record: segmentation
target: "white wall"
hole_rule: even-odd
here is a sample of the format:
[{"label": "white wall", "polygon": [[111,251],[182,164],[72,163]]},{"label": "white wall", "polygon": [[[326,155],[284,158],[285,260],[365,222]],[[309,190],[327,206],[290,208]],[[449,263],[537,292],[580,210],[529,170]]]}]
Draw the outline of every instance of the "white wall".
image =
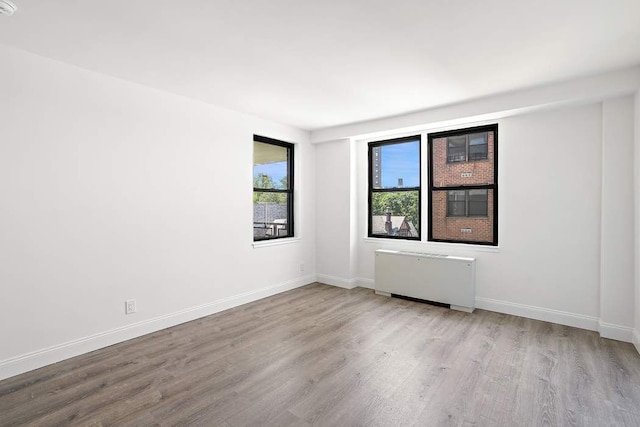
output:
[{"label": "white wall", "polygon": [[640,91],[635,93],[634,146],[634,178],[635,222],[635,313],[635,326],[633,342],[640,353]]},{"label": "white wall", "polygon": [[351,189],[351,148],[349,139],[323,143],[316,146],[316,178],[317,186],[316,195],[317,213],[316,248],[318,280],[324,283],[345,287],[352,287],[354,277],[352,265],[353,255],[351,241],[352,217],[351,200],[352,196]]},{"label": "white wall", "polygon": [[[633,270],[631,226],[633,221],[632,164],[630,159],[633,105],[630,96],[577,106],[566,106],[499,119],[499,248],[439,243],[397,241],[367,238],[367,139],[357,141],[357,272],[357,284],[370,287],[374,281],[374,251],[380,247],[477,257],[477,307],[600,331],[603,336],[630,341],[633,324]],[[318,272],[344,264],[343,255],[327,251]],[[318,171],[328,167],[318,158]],[[423,197],[423,212],[427,212],[427,198]],[[427,188],[427,174],[423,174],[423,188]],[[457,126],[466,127],[484,122],[478,122]],[[610,204],[603,210],[603,200]],[[608,176],[603,179],[603,166]],[[429,132],[442,129],[430,128]]]},{"label": "white wall", "polygon": [[357,232],[358,208],[356,174],[356,147],[353,141],[346,139],[324,143],[316,146],[316,157],[317,189],[316,193],[317,219],[316,251],[317,261],[317,278],[319,282],[347,288],[352,288],[358,285],[357,270],[357,249],[360,236]]},{"label": "white wall", "polygon": [[[0,282],[3,303],[0,312],[0,379],[35,367],[310,282],[315,280],[315,151],[306,132],[87,71],[16,50],[0,47],[2,92],[0,99],[0,266]],[[252,137],[253,133],[296,143],[297,242],[285,245],[252,248]],[[124,300],[137,298],[138,313],[124,315]]]},{"label": "white wall", "polygon": [[634,235],[634,214],[633,201],[634,197],[633,168],[634,101],[632,97],[605,100],[602,104],[603,135],[602,154],[601,253],[600,320],[600,331],[603,336],[616,339],[630,340],[629,332],[616,326],[621,325],[632,326],[634,321]]},{"label": "white wall", "polygon": [[[499,249],[495,250],[463,245],[425,243],[419,244],[425,250],[477,258],[477,288],[478,306],[483,306],[483,298],[495,304],[513,303],[577,314],[594,318],[598,316],[599,265],[601,113],[599,104],[584,107],[511,117],[499,121]],[[414,245],[369,240],[362,242],[360,252],[360,276],[373,279],[375,249],[404,246],[416,250]],[[365,189],[360,195],[361,205],[366,210],[366,149],[363,142],[360,151],[360,187]],[[367,211],[363,211],[360,231],[362,236],[366,235],[365,220]],[[426,176],[422,186],[426,188]]]}]

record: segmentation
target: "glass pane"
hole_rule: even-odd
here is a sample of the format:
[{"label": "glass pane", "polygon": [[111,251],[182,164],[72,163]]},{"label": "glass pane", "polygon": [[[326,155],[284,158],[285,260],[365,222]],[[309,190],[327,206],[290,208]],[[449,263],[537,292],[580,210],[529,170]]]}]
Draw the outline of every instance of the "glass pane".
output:
[{"label": "glass pane", "polygon": [[289,197],[287,193],[279,193],[254,191],[254,240],[265,239],[277,237],[287,236],[289,232],[288,222],[289,224],[288,211]]},{"label": "glass pane", "polygon": [[[466,185],[482,185],[494,183],[494,131],[468,134],[469,146],[461,147],[463,140],[467,141],[467,136],[462,136],[434,138],[432,142],[433,187],[443,188]],[[463,155],[463,150],[468,152],[468,162]]]},{"label": "glass pane", "polygon": [[373,188],[392,188],[415,187],[420,186],[420,142],[417,140],[404,143],[392,144],[375,147],[372,148],[371,171],[372,176]]},{"label": "glass pane", "polygon": [[473,134],[469,135],[469,160],[482,160],[488,158],[488,137],[487,133],[482,133],[478,134]]},{"label": "glass pane", "polygon": [[403,191],[401,192],[385,192],[372,194],[372,235],[379,235],[409,237],[419,237],[419,200],[418,191]]},{"label": "glass pane", "polygon": [[277,189],[288,189],[288,148],[277,145],[254,141],[254,159],[253,174],[254,188]]},{"label": "glass pane", "polygon": [[452,191],[448,191],[447,212],[447,216],[465,216],[465,204],[466,206],[465,197],[465,190],[454,190]]},{"label": "glass pane", "polygon": [[482,160],[487,159],[488,155],[488,147],[485,143],[485,145],[478,145],[470,146],[469,149],[469,159],[472,160]]},{"label": "glass pane", "polygon": [[[456,194],[450,196],[454,191],[432,191],[431,215],[432,221],[431,225],[432,237],[437,240],[492,243],[494,238],[493,219],[493,190],[481,190],[468,190],[467,210],[471,214],[475,209],[478,214],[481,209],[486,209],[486,213],[480,216],[452,216],[447,214],[452,204],[461,203],[456,199],[460,197],[456,189]],[[464,190],[459,190],[464,194]]]},{"label": "glass pane", "polygon": [[487,134],[486,132],[484,133],[474,134],[470,134],[469,137],[469,146],[485,144],[487,143]]},{"label": "glass pane", "polygon": [[487,216],[488,207],[487,204],[487,190],[479,190],[468,190],[468,197],[469,198],[468,205],[468,216]]},{"label": "glass pane", "polygon": [[466,136],[456,136],[447,138],[447,162],[461,162],[466,161]]}]

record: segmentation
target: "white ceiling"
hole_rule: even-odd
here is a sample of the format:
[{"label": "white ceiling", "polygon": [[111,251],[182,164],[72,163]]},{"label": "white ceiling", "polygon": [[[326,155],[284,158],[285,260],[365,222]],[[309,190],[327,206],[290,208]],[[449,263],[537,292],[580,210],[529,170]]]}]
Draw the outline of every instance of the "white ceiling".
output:
[{"label": "white ceiling", "polygon": [[407,0],[403,1],[357,0],[190,0],[186,1],[164,0],[13,0],[19,9],[12,17],[0,16],[0,43],[100,72],[211,103],[307,129],[316,129],[415,111],[507,91],[608,71],[640,64],[640,0]]}]

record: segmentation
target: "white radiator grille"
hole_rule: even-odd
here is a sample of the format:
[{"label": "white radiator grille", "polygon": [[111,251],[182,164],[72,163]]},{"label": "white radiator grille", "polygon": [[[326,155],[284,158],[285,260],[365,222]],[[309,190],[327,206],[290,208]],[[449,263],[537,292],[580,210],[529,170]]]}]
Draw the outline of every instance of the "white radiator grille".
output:
[{"label": "white radiator grille", "polygon": [[436,254],[432,254],[386,250],[376,250],[375,257],[375,285],[376,293],[387,295],[394,294],[447,304],[453,309],[471,312],[475,309],[475,258],[467,258]]}]

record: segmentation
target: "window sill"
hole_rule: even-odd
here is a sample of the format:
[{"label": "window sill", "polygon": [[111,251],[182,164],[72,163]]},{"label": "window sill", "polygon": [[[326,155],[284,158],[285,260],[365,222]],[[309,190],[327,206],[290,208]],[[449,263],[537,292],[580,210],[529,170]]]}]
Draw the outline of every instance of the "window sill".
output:
[{"label": "window sill", "polygon": [[423,251],[432,252],[446,252],[450,250],[460,251],[469,250],[480,252],[500,253],[500,246],[492,246],[472,244],[462,243],[434,242],[396,239],[375,238],[369,237],[364,237],[363,239],[365,243],[371,244],[376,243],[384,246],[399,245],[404,245],[419,248]]},{"label": "window sill", "polygon": [[253,248],[255,249],[267,247],[285,245],[290,244],[297,243],[302,239],[294,237],[292,238],[284,238],[269,240],[258,241],[252,243]]}]

